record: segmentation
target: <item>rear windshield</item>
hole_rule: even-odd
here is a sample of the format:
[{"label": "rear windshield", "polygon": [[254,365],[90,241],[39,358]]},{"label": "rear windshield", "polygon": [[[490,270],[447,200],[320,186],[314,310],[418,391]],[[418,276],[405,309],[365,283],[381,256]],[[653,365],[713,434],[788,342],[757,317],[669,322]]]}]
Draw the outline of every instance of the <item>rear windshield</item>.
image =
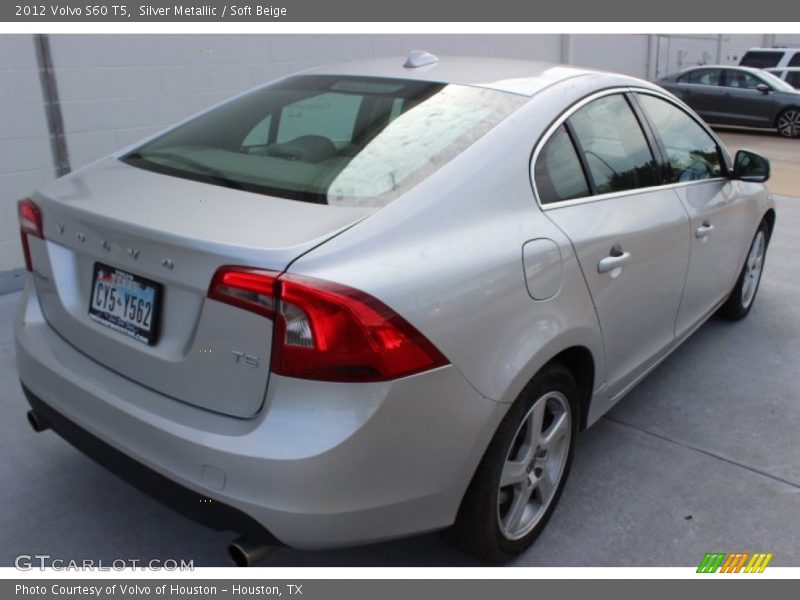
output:
[{"label": "rear windshield", "polygon": [[290,199],[324,204],[358,206],[381,206],[393,200],[454,158],[526,101],[525,97],[483,88],[406,80],[331,76],[295,76],[254,91],[205,113],[140,147],[121,159],[129,164],[171,175]]},{"label": "rear windshield", "polygon": [[767,68],[777,66],[784,55],[784,52],[780,51],[747,51],[740,61],[740,66],[745,66],[757,68]]}]

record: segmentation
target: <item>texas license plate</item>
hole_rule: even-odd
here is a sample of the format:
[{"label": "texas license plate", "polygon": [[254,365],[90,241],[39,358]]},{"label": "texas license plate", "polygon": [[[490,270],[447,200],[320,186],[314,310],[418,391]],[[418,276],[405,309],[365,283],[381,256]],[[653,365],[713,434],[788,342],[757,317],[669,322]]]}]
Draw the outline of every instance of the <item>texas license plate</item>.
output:
[{"label": "texas license plate", "polygon": [[91,319],[150,346],[156,342],[159,302],[161,285],[123,270],[100,263],[95,263],[93,276],[89,314]]}]

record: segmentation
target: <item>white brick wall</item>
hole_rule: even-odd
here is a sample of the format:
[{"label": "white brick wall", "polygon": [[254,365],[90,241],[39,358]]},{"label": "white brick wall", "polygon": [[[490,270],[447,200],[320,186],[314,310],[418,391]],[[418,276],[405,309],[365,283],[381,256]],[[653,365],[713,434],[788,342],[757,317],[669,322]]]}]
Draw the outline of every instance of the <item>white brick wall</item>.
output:
[{"label": "white brick wall", "polygon": [[[619,71],[643,77],[648,75],[648,36],[579,35],[565,40],[562,35],[398,35],[157,35],[51,35],[50,40],[71,163],[74,169],[130,144],[182,118],[238,92],[286,74],[322,64],[387,55],[405,55],[410,49],[423,48],[439,54],[483,55],[558,61]],[[30,35],[4,35],[0,37],[0,272],[21,266],[14,202],[54,176],[33,41]],[[760,44],[763,36],[726,36],[726,51]],[[716,41],[701,40],[716,55]],[[790,36],[776,36],[776,43],[791,43]]]},{"label": "white brick wall", "polygon": [[31,35],[0,35],[0,272],[21,266],[22,262],[16,213],[16,201],[45,181],[53,177],[54,173],[33,38]]}]

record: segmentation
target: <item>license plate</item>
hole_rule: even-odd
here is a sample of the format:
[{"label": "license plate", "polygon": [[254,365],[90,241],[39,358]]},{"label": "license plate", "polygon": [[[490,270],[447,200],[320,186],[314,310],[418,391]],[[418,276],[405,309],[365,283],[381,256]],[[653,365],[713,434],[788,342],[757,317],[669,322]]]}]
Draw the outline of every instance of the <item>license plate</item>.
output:
[{"label": "license plate", "polygon": [[159,302],[161,285],[123,270],[100,263],[95,263],[93,277],[89,310],[89,318],[148,345],[155,344],[157,332]]}]

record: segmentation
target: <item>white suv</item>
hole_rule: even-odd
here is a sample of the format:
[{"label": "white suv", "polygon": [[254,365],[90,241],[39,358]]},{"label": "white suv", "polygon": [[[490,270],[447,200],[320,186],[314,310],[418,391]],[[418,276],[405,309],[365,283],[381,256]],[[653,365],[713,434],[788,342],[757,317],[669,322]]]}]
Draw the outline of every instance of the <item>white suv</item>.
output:
[{"label": "white suv", "polygon": [[790,85],[799,90],[800,90],[800,66],[796,67],[772,68],[764,69],[768,72],[785,81]]},{"label": "white suv", "polygon": [[765,69],[779,67],[791,67],[795,66],[800,67],[800,47],[785,48],[777,47],[771,48],[753,48],[747,51],[740,60],[739,66],[744,66]]}]

